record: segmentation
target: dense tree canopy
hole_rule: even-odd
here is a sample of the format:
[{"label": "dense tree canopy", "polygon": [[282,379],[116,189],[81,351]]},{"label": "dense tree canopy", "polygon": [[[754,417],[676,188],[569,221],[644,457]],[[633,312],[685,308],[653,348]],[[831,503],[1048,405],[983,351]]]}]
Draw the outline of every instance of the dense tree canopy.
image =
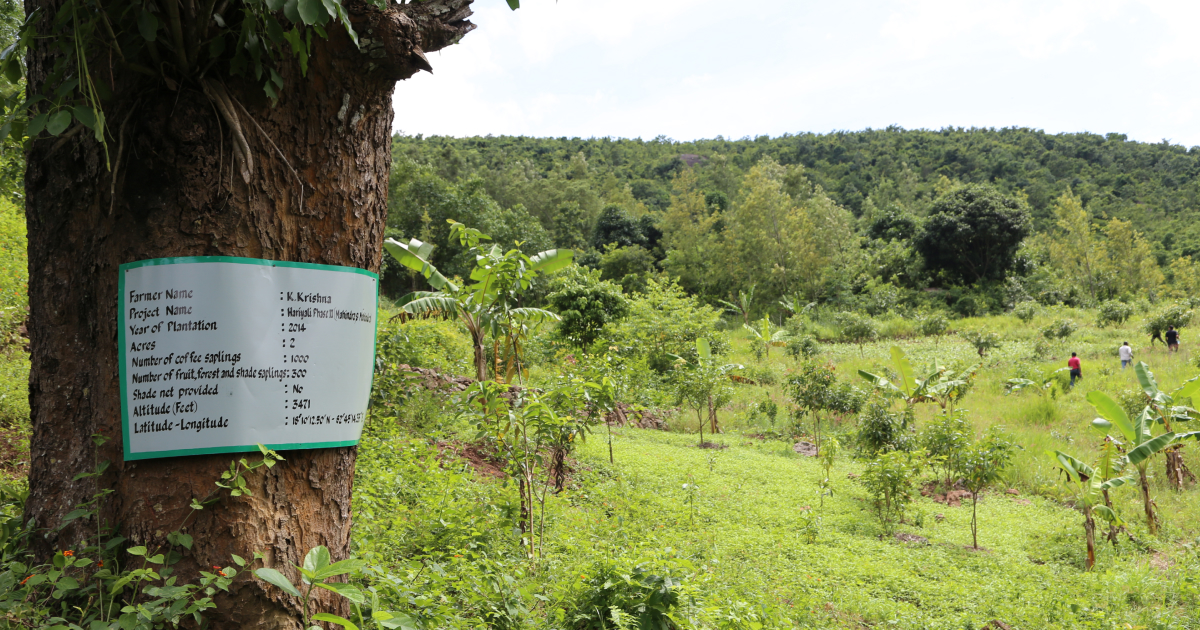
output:
[{"label": "dense tree canopy", "polygon": [[1002,279],[1013,263],[1018,247],[1029,232],[1029,216],[1022,203],[987,186],[971,185],[953,190],[936,201],[915,244],[930,268],[946,272],[952,278],[970,283]]}]

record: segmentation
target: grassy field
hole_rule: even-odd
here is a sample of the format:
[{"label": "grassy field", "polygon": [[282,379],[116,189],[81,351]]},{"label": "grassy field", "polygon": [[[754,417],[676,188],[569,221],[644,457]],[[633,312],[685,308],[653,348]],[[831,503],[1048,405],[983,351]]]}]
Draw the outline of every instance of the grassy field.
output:
[{"label": "grassy field", "polygon": [[[373,427],[364,441],[356,487],[357,550],[407,573],[417,593],[476,592],[474,598],[457,596],[453,627],[469,627],[481,617],[492,627],[569,628],[639,627],[621,612],[629,609],[647,575],[672,576],[681,599],[673,615],[682,628],[983,628],[996,619],[1013,628],[1200,628],[1200,496],[1194,488],[1176,494],[1163,481],[1161,459],[1152,466],[1153,495],[1164,524],[1157,538],[1147,535],[1137,492],[1130,487],[1113,493],[1116,507],[1145,548],[1124,539],[1116,547],[1098,540],[1097,566],[1086,572],[1082,517],[1068,502],[1047,450],[1062,449],[1089,459],[1103,436],[1089,426],[1095,415],[1084,396],[1094,389],[1116,396],[1137,386],[1132,370],[1121,371],[1115,349],[1127,339],[1168,391],[1198,374],[1185,344],[1179,355],[1144,348],[1134,325],[1098,330],[1086,311],[1058,311],[1024,322],[1010,316],[956,321],[956,331],[992,330],[1005,342],[982,359],[959,336],[878,342],[863,345],[825,344],[821,359],[835,364],[840,378],[866,387],[856,370],[886,371],[891,345],[900,345],[915,365],[983,363],[975,386],[960,404],[977,431],[1002,424],[1021,447],[1002,484],[979,499],[980,550],[971,549],[971,500],[954,507],[919,497],[895,536],[885,536],[860,482],[863,465],[847,451],[833,466],[831,497],[818,494],[823,473],[816,460],[794,453],[792,439],[773,439],[789,421],[783,383],[796,362],[780,351],[756,360],[747,335],[733,331],[731,359],[771,384],[740,387],[720,416],[725,432],[710,438],[726,449],[698,449],[694,415],[677,415],[669,432],[619,428],[612,465],[602,431],[578,446],[568,489],[546,500],[544,550],[535,562],[524,557],[512,528],[516,488],[457,456],[474,433],[449,402],[421,396]],[[1005,394],[1005,380],[1060,368],[1073,350],[1082,357],[1085,377],[1078,387]],[[1039,328],[1065,316],[1074,318],[1081,329],[1067,341],[1039,344]],[[782,407],[774,426],[752,408],[769,396]],[[848,418],[833,430],[849,441],[854,423]],[[508,602],[505,614],[488,613],[487,601]],[[919,426],[934,415],[936,405],[919,409]],[[1198,466],[1200,450],[1189,444],[1185,457]],[[426,578],[431,561],[446,572],[438,578]]]}]

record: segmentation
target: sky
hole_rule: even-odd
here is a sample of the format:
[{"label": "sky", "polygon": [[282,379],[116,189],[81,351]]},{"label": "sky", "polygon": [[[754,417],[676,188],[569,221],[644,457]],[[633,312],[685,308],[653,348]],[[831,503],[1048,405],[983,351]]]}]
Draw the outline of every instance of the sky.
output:
[{"label": "sky", "polygon": [[434,69],[398,84],[394,98],[396,131],[407,134],[466,136],[499,135],[697,139],[876,128],[1029,127],[1052,132],[1122,133],[1134,140],[1200,146],[1200,2],[1172,0],[757,0],[522,0],[520,10],[510,12],[504,0],[474,0],[476,28],[459,44],[428,56]]}]

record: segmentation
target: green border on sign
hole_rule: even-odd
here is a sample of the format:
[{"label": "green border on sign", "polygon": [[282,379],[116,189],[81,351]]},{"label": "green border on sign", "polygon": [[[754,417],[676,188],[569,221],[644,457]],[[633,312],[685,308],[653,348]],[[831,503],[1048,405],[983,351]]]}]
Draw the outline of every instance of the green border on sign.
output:
[{"label": "green border on sign", "polygon": [[[150,259],[126,263],[119,265],[118,290],[118,321],[119,371],[124,461],[170,457],[223,453],[254,452],[259,450],[258,445],[240,445],[134,453],[130,452],[130,426],[127,408],[125,326],[125,274],[128,270],[149,266],[204,263],[225,263],[321,270],[365,275],[375,280],[376,293],[375,322],[373,349],[377,346],[379,316],[379,275],[360,268],[331,265],[222,256],[197,256]],[[273,450],[293,450],[344,447],[357,445],[358,441],[268,444],[263,445]],[[371,382],[373,387],[375,361],[373,350],[371,362]]]}]

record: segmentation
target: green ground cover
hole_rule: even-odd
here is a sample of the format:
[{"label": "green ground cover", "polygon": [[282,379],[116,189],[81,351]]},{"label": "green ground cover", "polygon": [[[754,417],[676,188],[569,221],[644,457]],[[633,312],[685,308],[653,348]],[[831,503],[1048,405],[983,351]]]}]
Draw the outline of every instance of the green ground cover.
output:
[{"label": "green ground cover", "polygon": [[[697,449],[696,417],[684,411],[672,418],[670,431],[618,428],[611,465],[602,428],[575,449],[571,481],[562,493],[547,498],[542,554],[535,561],[526,558],[514,529],[518,507],[514,482],[481,472],[479,457],[462,458],[476,431],[453,400],[422,393],[377,416],[363,443],[356,482],[356,550],[408,577],[410,609],[445,627],[639,628],[636,612],[647,600],[651,576],[671,576],[678,600],[667,628],[816,627],[981,628],[995,618],[1014,628],[1198,628],[1200,506],[1195,489],[1173,492],[1163,480],[1161,457],[1152,465],[1152,492],[1164,525],[1157,538],[1147,535],[1138,493],[1132,487],[1114,491],[1114,504],[1144,548],[1123,537],[1117,546],[1098,540],[1096,567],[1086,572],[1082,517],[1071,505],[1047,450],[1063,449],[1086,459],[1094,454],[1103,436],[1089,426],[1096,413],[1085,399],[1087,391],[1102,390],[1115,397],[1138,386],[1132,370],[1121,371],[1115,348],[1128,339],[1167,390],[1198,374],[1185,344],[1180,354],[1145,348],[1137,324],[1097,329],[1094,311],[1048,309],[1027,323],[1008,316],[953,321],[956,333],[985,329],[1001,335],[1002,345],[982,358],[959,336],[889,340],[864,344],[822,344],[819,359],[833,363],[840,379],[867,388],[857,369],[886,373],[891,345],[901,345],[914,365],[983,363],[975,385],[959,404],[977,433],[1002,424],[1020,448],[1001,485],[983,495],[978,505],[980,550],[971,549],[971,499],[952,507],[920,496],[893,537],[884,535],[859,477],[865,466],[848,447],[832,466],[832,496],[820,497],[823,472],[817,460],[794,453],[792,432],[804,437],[809,426],[792,420],[783,383],[798,361],[781,351],[757,359],[749,332],[732,330],[725,360],[744,364],[743,373],[765,375],[756,385],[738,387],[719,415],[724,432],[710,438],[724,449]],[[1078,387],[1005,394],[1004,381],[1061,368],[1072,350],[1082,356],[1085,377]],[[1044,342],[1040,329],[1064,317],[1074,318],[1080,330],[1065,341]],[[531,371],[531,384],[550,384],[563,362],[547,361]],[[857,424],[851,417],[835,420],[831,432],[850,445]],[[756,410],[769,396],[781,406],[774,423]],[[917,412],[917,431],[933,418],[937,405],[922,405]],[[1195,463],[1200,452],[1193,443],[1185,447],[1185,459]]]}]

